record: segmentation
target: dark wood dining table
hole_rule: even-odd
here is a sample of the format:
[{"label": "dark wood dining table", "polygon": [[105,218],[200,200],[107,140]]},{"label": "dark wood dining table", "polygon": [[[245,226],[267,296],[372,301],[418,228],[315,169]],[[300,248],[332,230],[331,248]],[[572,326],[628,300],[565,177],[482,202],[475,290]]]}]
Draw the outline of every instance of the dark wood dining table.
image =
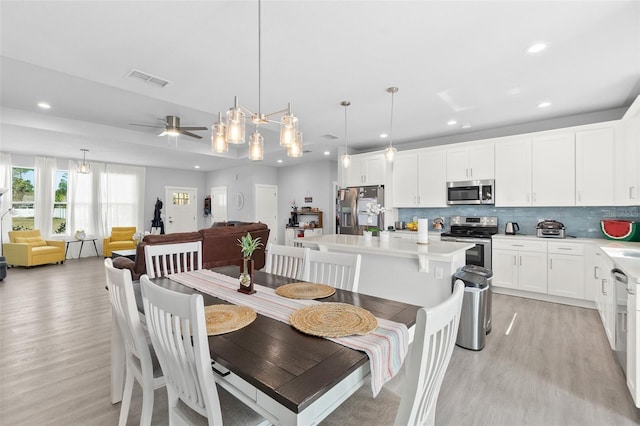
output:
[{"label": "dark wood dining table", "polygon": [[[254,322],[240,330],[220,335],[208,337],[212,364],[218,380],[227,390],[258,408],[260,412],[275,424],[292,425],[315,424],[324,418],[369,379],[369,360],[366,354],[323,338],[307,335],[280,321],[259,314]],[[362,307],[377,317],[403,323],[408,327],[412,338],[418,306],[343,290],[337,289],[334,295],[320,300],[324,302],[340,302]],[[122,341],[116,326],[112,326],[112,403],[118,402],[121,397],[123,370]],[[299,280],[257,271],[254,276],[256,284],[273,288]],[[164,277],[151,279],[154,283],[175,291],[191,294],[197,291]],[[212,270],[233,277],[239,277],[239,266],[227,266]],[[219,304],[228,302],[203,293],[205,305]],[[134,283],[139,311],[143,312],[140,292],[138,283]]]}]

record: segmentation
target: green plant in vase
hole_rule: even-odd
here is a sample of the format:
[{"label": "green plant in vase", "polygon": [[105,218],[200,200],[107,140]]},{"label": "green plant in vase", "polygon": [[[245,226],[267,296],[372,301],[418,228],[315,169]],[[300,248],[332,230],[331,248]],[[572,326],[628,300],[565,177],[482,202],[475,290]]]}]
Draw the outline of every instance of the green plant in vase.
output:
[{"label": "green plant in vase", "polygon": [[237,240],[243,257],[243,266],[239,280],[240,284],[240,288],[238,291],[250,294],[255,292],[253,289],[252,275],[253,268],[249,266],[252,262],[251,258],[256,249],[260,248],[263,245],[260,240],[260,237],[254,238],[248,232],[246,235]]}]

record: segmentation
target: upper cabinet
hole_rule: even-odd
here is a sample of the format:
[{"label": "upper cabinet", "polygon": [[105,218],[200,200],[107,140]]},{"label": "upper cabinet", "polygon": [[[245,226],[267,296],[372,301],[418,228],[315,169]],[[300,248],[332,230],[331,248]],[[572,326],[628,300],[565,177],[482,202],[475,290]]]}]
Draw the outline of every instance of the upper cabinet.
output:
[{"label": "upper cabinet", "polygon": [[495,202],[497,206],[529,206],[532,204],[531,183],[531,137],[514,137],[495,143],[495,177],[496,185]]},{"label": "upper cabinet", "polygon": [[384,153],[374,153],[372,154],[361,154],[351,156],[351,165],[346,169],[345,178],[345,186],[380,185],[385,185],[385,177],[386,167]]},{"label": "upper cabinet", "polygon": [[446,207],[446,152],[442,149],[427,148],[423,149],[400,152],[396,155],[393,166],[393,207]]},{"label": "upper cabinet", "polygon": [[640,168],[639,164],[640,154],[640,95],[632,105],[620,122],[620,137],[616,139],[616,161],[615,180],[616,184],[615,201],[616,205],[635,206],[640,205]]},{"label": "upper cabinet", "polygon": [[474,142],[471,144],[461,144],[457,147],[448,149],[446,154],[446,158],[447,172],[446,170],[447,181],[464,181],[486,179],[494,179],[494,145],[493,141],[489,142],[481,141],[483,142]]},{"label": "upper cabinet", "polygon": [[576,206],[609,206],[614,204],[614,195],[615,137],[614,128],[610,126],[598,129],[579,131],[575,132],[576,172]]},{"label": "upper cabinet", "polygon": [[[534,135],[532,139],[531,167],[532,173],[532,205],[541,206],[575,206],[575,148],[573,132],[558,132],[538,136]],[[496,183],[496,193],[500,188]]]}]

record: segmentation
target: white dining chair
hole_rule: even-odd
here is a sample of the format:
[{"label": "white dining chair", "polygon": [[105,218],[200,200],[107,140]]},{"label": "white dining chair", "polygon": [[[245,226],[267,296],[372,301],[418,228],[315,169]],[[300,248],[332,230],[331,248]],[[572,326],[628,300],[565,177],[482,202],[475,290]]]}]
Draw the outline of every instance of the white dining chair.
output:
[{"label": "white dining chair", "polygon": [[266,261],[264,271],[268,273],[284,276],[294,279],[302,279],[302,275],[305,256],[305,251],[302,247],[285,246],[281,245],[269,244],[266,253]]},{"label": "white dining chair", "polygon": [[[221,425],[229,407],[237,410],[239,405],[242,410],[243,424],[262,424],[266,421],[258,414],[245,405],[236,403],[221,404],[215,378],[213,374],[206,328],[203,298],[201,294],[185,294],[169,290],[152,283],[147,276],[143,275],[140,282],[147,325],[153,346],[165,375],[167,386],[169,417],[169,425],[191,424],[194,417],[192,410],[200,416],[206,417],[209,425]],[[227,420],[225,423],[234,424]]]},{"label": "white dining chair", "polygon": [[130,270],[126,269],[117,269],[113,267],[111,258],[107,258],[104,262],[106,274],[106,281],[113,314],[116,320],[123,339],[125,354],[125,384],[122,398],[119,422],[120,426],[126,425],[131,401],[134,380],[138,382],[142,388],[143,398],[140,425],[151,425],[154,401],[154,390],[165,385],[165,381],[155,355],[148,342],[137,309]]},{"label": "white dining chair", "polygon": [[202,269],[202,242],[200,241],[182,243],[150,245],[145,245],[145,257],[146,273],[149,278],[160,277],[182,272]]},{"label": "white dining chair", "polygon": [[[370,389],[360,389],[324,420],[322,424],[327,426],[342,425],[347,421],[351,424],[370,424],[374,422],[399,426],[434,425],[436,405],[440,389],[455,346],[460,318],[464,292],[464,284],[457,279],[451,296],[441,303],[431,308],[420,308],[417,313],[414,339],[400,374],[401,383],[396,383],[396,388],[400,390],[400,401],[395,393],[384,388],[376,399],[372,398]],[[389,415],[389,411],[398,406],[394,420]]]},{"label": "white dining chair", "polygon": [[305,257],[302,279],[306,281],[330,285],[336,288],[357,292],[359,280],[361,260],[361,255],[321,251],[305,248]]}]

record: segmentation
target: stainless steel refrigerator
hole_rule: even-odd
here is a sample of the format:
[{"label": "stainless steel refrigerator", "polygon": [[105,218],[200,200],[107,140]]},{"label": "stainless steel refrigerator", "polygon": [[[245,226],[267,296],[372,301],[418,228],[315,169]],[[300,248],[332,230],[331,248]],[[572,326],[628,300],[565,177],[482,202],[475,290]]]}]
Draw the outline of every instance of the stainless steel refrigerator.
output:
[{"label": "stainless steel refrigerator", "polygon": [[367,207],[369,203],[378,204],[384,206],[384,186],[364,186],[362,187],[349,187],[341,189],[338,192],[336,204],[337,208],[337,232],[340,234],[347,234],[362,235],[363,231],[369,227],[376,227],[381,230],[384,229],[384,212],[376,216],[367,214]]}]

